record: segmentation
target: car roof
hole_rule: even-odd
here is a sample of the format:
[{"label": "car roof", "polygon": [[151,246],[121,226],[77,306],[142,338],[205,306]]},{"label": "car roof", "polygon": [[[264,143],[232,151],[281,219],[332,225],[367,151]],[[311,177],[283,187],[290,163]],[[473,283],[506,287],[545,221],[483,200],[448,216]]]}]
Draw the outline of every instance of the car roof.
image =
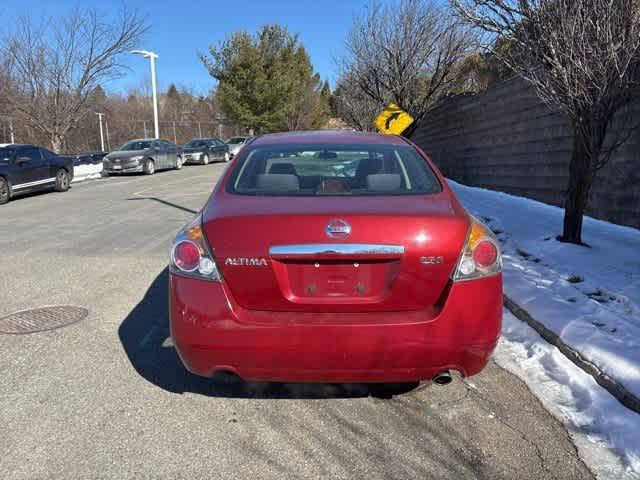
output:
[{"label": "car roof", "polygon": [[294,144],[322,144],[326,143],[335,144],[362,144],[385,145],[407,145],[406,141],[401,137],[393,135],[385,135],[374,133],[339,130],[321,130],[317,131],[305,131],[268,134],[258,137],[252,142],[252,145],[281,145]]},{"label": "car roof", "polygon": [[151,141],[149,142],[156,141],[167,141],[171,142],[171,141],[165,138],[140,138],[136,139],[132,139],[125,142],[125,143],[134,142]]}]

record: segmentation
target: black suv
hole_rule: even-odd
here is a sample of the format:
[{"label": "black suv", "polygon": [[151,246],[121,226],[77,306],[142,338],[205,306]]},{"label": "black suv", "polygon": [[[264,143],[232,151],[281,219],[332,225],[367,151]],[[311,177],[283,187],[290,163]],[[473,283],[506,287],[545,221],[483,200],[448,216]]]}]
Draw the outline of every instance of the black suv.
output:
[{"label": "black suv", "polygon": [[60,192],[68,190],[73,177],[73,159],[57,155],[47,149],[31,145],[20,145],[12,144],[0,147],[0,205],[8,202],[10,198],[16,195],[43,189],[53,189]]}]

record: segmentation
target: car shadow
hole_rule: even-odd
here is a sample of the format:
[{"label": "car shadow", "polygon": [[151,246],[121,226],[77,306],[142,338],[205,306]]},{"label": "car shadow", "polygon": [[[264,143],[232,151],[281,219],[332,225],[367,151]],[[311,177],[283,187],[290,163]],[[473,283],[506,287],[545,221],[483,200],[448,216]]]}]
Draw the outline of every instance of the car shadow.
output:
[{"label": "car shadow", "polygon": [[128,198],[127,201],[132,201],[149,200],[157,202],[166,206],[168,206],[190,213],[195,214],[199,213],[197,211],[177,204],[157,197],[143,196],[145,197],[136,197]]},{"label": "car shadow", "polygon": [[380,398],[388,398],[411,391],[418,386],[417,382],[391,384],[336,384],[261,382],[246,382],[236,377],[226,374],[220,374],[211,379],[190,374],[183,366],[172,344],[170,336],[168,313],[168,268],[165,268],[153,281],[142,299],[121,323],[118,332],[121,343],[133,367],[146,380],[169,392],[178,393],[188,392],[217,397],[246,398],[319,398],[350,398],[372,396]]}]

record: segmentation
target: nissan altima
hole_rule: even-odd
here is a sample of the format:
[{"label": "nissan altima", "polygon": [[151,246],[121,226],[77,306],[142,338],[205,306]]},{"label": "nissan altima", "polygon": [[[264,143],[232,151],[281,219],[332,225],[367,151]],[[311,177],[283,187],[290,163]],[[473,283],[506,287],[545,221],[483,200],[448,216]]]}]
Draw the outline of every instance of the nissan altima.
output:
[{"label": "nissan altima", "polygon": [[502,314],[502,281],[499,245],[491,231],[464,209],[432,162],[420,149],[404,138],[351,132],[306,132],[262,136],[251,140],[224,172],[205,207],[176,237],[170,255],[170,325],[173,342],[185,367],[195,374],[211,378],[217,371],[236,374],[245,380],[319,382],[397,382],[431,380],[442,384],[450,382],[452,370],[469,377],[483,370],[499,338]]}]

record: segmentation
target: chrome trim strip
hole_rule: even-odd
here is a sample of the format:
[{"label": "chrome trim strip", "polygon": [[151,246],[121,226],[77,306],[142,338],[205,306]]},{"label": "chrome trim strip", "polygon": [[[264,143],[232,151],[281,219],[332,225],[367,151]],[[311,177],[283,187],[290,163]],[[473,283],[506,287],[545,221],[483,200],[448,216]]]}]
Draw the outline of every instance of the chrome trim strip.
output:
[{"label": "chrome trim strip", "polygon": [[322,255],[357,255],[400,256],[404,254],[404,246],[398,245],[376,244],[371,244],[325,243],[319,244],[303,244],[279,245],[270,247],[269,252],[270,256],[277,257],[300,257]]},{"label": "chrome trim strip", "polygon": [[21,184],[13,185],[12,188],[14,189],[27,188],[33,186],[35,186],[52,182],[55,182],[56,178],[52,176],[52,178],[45,179]]}]

